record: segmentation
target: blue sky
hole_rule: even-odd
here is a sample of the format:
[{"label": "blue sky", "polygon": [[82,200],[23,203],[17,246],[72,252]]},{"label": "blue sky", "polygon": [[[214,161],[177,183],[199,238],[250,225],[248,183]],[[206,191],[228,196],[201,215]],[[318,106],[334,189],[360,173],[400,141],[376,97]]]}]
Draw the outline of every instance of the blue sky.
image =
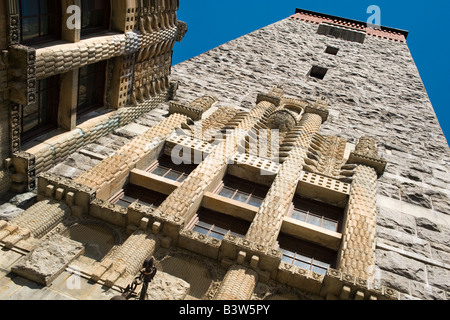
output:
[{"label": "blue sky", "polygon": [[189,31],[182,43],[177,43],[174,50],[174,63],[176,64],[198,55],[229,41],[290,16],[299,8],[362,21],[367,21],[370,15],[366,9],[371,5],[378,5],[381,10],[381,25],[392,27],[409,31],[408,44],[441,125],[450,143],[450,110],[448,101],[445,96],[450,88],[450,52],[448,26],[448,21],[450,14],[450,1],[446,0],[415,1],[397,0],[344,1],[314,0],[229,0],[225,1],[213,0],[180,0],[180,7],[177,18],[188,23]]}]

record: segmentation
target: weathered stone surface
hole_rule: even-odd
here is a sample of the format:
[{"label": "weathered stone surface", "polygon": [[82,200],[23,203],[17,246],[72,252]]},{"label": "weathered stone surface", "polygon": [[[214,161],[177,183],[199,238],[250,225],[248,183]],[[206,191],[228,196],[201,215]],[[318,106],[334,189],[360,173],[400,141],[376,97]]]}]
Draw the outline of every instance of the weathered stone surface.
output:
[{"label": "weathered stone surface", "polygon": [[424,263],[405,257],[393,251],[378,250],[376,251],[377,259],[377,265],[382,269],[390,272],[402,277],[417,281],[422,282],[424,281],[425,273],[425,267]]},{"label": "weathered stone surface", "polygon": [[4,203],[6,204],[0,205],[0,220],[4,220],[9,221],[20,215],[24,210],[19,208],[18,207],[14,205],[9,203]]},{"label": "weathered stone surface", "polygon": [[415,234],[416,232],[415,228],[416,226],[414,217],[402,214],[394,209],[382,207],[378,207],[377,222],[378,225],[386,228],[395,229],[404,232],[408,234]]},{"label": "weathered stone surface", "polygon": [[190,284],[185,281],[181,279],[166,273],[158,271],[154,279],[149,285],[147,292],[147,300],[184,300],[189,293],[190,289]]},{"label": "weathered stone surface", "polygon": [[23,208],[28,206],[36,200],[36,193],[32,192],[26,192],[28,193],[20,194],[19,194],[13,197],[9,202],[10,203],[18,207]]},{"label": "weathered stone surface", "polygon": [[12,268],[12,272],[23,277],[43,285],[50,285],[55,278],[75,259],[85,252],[82,244],[61,236],[56,236],[41,243],[41,245],[18,261]]}]

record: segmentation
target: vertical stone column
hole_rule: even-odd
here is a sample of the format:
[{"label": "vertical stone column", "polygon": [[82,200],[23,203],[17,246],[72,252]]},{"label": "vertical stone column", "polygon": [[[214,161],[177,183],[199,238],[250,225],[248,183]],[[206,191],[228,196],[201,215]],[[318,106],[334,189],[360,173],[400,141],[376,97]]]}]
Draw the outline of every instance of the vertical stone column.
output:
[{"label": "vertical stone column", "polygon": [[60,128],[70,131],[76,128],[77,114],[78,85],[79,68],[66,73],[61,75],[60,97],[58,113],[58,124]]},{"label": "vertical stone column", "polygon": [[249,300],[251,297],[258,281],[258,276],[257,272],[239,265],[232,265],[229,269],[220,287],[215,299],[218,300]]},{"label": "vertical stone column", "polygon": [[367,280],[373,275],[375,262],[375,252],[376,216],[377,211],[376,202],[378,176],[385,171],[386,161],[378,156],[378,152],[375,141],[370,138],[364,137],[359,140],[354,152],[351,153],[348,163],[358,166],[354,169],[353,180],[343,232],[343,237],[339,259],[339,268],[344,272],[355,276]]},{"label": "vertical stone column", "polygon": [[323,120],[322,115],[311,113],[306,113],[302,119],[300,125],[301,132],[296,142],[287,159],[283,164],[256,216],[251,225],[246,237],[247,240],[271,247],[276,243],[281,227],[284,218],[287,213],[296,190],[298,179],[302,170],[307,154],[308,149],[315,133],[319,130]]},{"label": "vertical stone column", "polygon": [[339,269],[343,272],[367,280],[373,275],[375,262],[374,252],[375,250],[376,216],[377,211],[376,206],[377,180],[377,175],[374,169],[368,166],[360,165],[355,169],[348,207],[347,215],[343,233],[343,237],[339,260]]}]

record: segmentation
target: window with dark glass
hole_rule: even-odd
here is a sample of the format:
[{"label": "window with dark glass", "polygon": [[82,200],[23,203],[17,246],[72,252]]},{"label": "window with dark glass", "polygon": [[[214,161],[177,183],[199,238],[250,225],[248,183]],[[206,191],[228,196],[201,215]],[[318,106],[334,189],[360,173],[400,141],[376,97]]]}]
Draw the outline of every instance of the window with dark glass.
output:
[{"label": "window with dark glass", "polygon": [[173,163],[171,157],[164,155],[157,161],[146,170],[151,173],[180,183],[183,182],[196,167],[196,165],[190,164],[183,164],[177,165]]},{"label": "window with dark glass", "polygon": [[336,252],[326,248],[282,234],[280,234],[278,241],[280,250],[282,253],[282,261],[289,264],[292,264],[301,268],[312,271],[319,274],[325,275],[328,269],[335,267],[336,256]]},{"label": "window with dark glass", "polygon": [[57,121],[60,85],[59,76],[55,76],[50,78],[38,81],[36,91],[37,94],[36,99],[36,103],[27,106],[23,106],[21,118],[22,124],[22,142],[26,142],[40,135],[48,132],[58,127]]},{"label": "window with dark glass", "polygon": [[38,0],[19,0],[20,19],[21,43],[26,44],[34,44],[59,39],[61,32],[61,16],[62,14],[60,1]]},{"label": "window with dark glass", "polygon": [[142,205],[151,207],[156,208],[160,206],[164,202],[167,197],[167,195],[132,184],[128,184],[126,187],[110,199],[111,203],[123,206],[128,208],[132,204],[136,202]]},{"label": "window with dark glass", "polygon": [[267,187],[257,184],[232,176],[226,176],[222,183],[218,189],[218,194],[225,197],[248,204],[253,206],[260,207],[268,191]]},{"label": "window with dark glass", "polygon": [[100,31],[109,29],[111,8],[110,4],[110,0],[82,0],[82,25],[81,34],[84,35]]},{"label": "window with dark glass", "polygon": [[221,240],[223,239],[225,235],[229,233],[238,237],[243,238],[247,232],[250,226],[250,223],[246,221],[210,210],[201,207],[196,216],[190,226],[191,229],[202,234]]},{"label": "window with dark glass", "polygon": [[77,112],[78,116],[85,114],[98,108],[104,105],[105,84],[106,78],[106,60],[98,63],[85,66],[79,69],[78,97]]},{"label": "window with dark glass", "polygon": [[303,198],[296,195],[293,200],[292,215],[291,217],[298,220],[335,232],[340,232],[341,228],[342,220],[344,213],[344,209],[336,207],[323,203],[309,199]]}]

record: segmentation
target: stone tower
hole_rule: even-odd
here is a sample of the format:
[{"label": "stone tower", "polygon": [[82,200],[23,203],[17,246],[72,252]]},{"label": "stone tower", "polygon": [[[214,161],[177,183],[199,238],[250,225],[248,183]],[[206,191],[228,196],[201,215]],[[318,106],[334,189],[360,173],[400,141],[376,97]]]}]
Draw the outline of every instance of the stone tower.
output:
[{"label": "stone tower", "polygon": [[[298,9],[294,15],[173,67],[169,76],[172,43],[186,33],[186,24],[176,21],[176,1],[117,1],[110,12],[111,29],[97,37],[63,38],[65,44],[39,47],[10,43],[5,45],[3,73],[13,77],[25,77],[26,85],[15,84],[5,89],[11,116],[11,128],[20,139],[25,107],[33,104],[38,79],[46,79],[62,72],[59,84],[68,88],[58,100],[59,133],[51,137],[39,135],[25,144],[11,136],[11,150],[3,168],[5,189],[22,192],[34,190],[36,201],[10,218],[0,221],[1,266],[0,285],[10,288],[0,298],[12,298],[23,295],[22,281],[35,281],[37,288],[32,294],[49,298],[106,299],[116,295],[134,280],[148,256],[154,257],[158,272],[147,294],[150,299],[262,300],[267,299],[449,299],[450,250],[447,235],[450,230],[448,182],[449,150],[407,46],[407,32],[391,28],[371,29],[364,23]],[[96,109],[78,115],[77,110],[98,82],[74,88],[74,84],[90,80],[97,68],[87,77],[82,62],[89,65],[106,59],[104,113]],[[4,8],[10,39],[23,39],[13,22],[20,7],[11,0]],[[71,56],[65,61],[46,61]],[[87,30],[93,22],[86,17]],[[135,13],[132,20],[122,15]]]}]

